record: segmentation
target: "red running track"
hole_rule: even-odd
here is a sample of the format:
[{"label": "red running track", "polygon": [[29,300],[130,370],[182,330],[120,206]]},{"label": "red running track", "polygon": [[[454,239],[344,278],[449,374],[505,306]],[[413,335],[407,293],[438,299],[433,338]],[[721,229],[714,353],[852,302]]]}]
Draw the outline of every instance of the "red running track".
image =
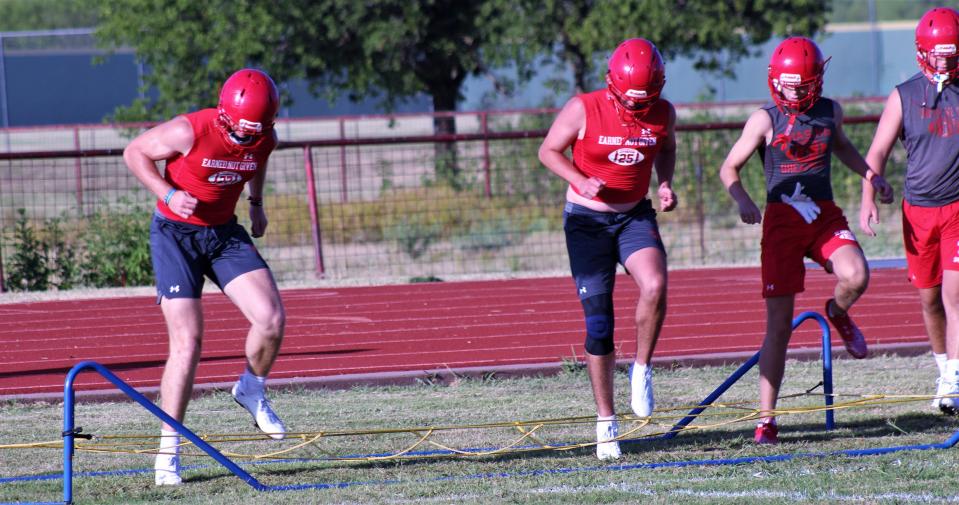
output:
[{"label": "red running track", "polygon": [[[426,371],[504,369],[504,365],[557,367],[565,360],[582,355],[583,320],[570,278],[556,278],[286,290],[282,293],[288,314],[287,331],[281,354],[271,374],[271,380],[352,382]],[[65,373],[80,360],[97,360],[137,389],[157,388],[167,351],[165,326],[153,296],[123,298],[6,304],[0,306],[4,323],[0,332],[0,398],[62,394]],[[654,359],[660,362],[704,355],[749,355],[759,349],[765,326],[765,309],[760,294],[759,272],[755,267],[671,271],[667,316]],[[870,289],[851,312],[874,349],[902,343],[921,350],[926,343],[917,294],[900,268],[874,269]],[[222,293],[204,296],[206,329],[202,359],[198,371],[198,385],[233,382],[244,366],[243,341],[248,324]],[[619,276],[616,293],[616,339],[620,359],[632,358],[636,346],[633,312],[637,290],[630,278]],[[797,297],[796,314],[808,310],[822,312],[825,300],[831,296],[835,279],[817,269],[808,269],[805,292]],[[806,323],[792,335],[791,349],[820,348],[821,330],[817,324]],[[113,388],[96,374],[80,374],[76,389],[83,391]],[[833,346],[842,346],[833,331]]]}]

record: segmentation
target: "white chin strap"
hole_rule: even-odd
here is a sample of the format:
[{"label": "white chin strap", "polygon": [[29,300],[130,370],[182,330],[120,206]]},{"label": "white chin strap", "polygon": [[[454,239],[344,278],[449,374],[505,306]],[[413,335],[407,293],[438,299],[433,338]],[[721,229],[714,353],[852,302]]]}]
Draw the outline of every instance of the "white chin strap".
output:
[{"label": "white chin strap", "polygon": [[932,80],[936,83],[937,89],[937,93],[941,93],[945,84],[949,81],[949,75],[947,74],[934,73],[932,76]]}]

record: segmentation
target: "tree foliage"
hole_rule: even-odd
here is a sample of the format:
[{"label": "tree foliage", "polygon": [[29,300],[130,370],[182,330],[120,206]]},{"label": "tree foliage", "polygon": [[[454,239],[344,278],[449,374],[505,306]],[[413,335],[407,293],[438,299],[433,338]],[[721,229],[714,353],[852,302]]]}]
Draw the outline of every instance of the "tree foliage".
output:
[{"label": "tree foliage", "polygon": [[97,23],[96,12],[88,7],[86,0],[2,0],[0,4],[0,31],[30,31],[75,28],[88,28],[93,26]]},{"label": "tree foliage", "polygon": [[[942,0],[871,0],[875,10],[874,14],[877,21],[917,20],[927,11],[935,7],[946,5],[950,3]],[[829,21],[833,23],[862,23],[870,21],[870,1],[860,0],[832,0],[832,10]]]},{"label": "tree foliage", "polygon": [[164,119],[181,112],[215,105],[219,86],[234,70],[247,66],[254,66],[267,69],[279,83],[297,75],[296,64],[285,49],[285,38],[289,29],[278,22],[275,3],[261,0],[206,0],[202,2],[191,0],[113,0],[109,2],[87,0],[92,8],[97,9],[100,19],[96,37],[108,48],[133,47],[138,59],[149,69],[143,83],[145,96],[117,112],[116,120]]},{"label": "tree foliage", "polygon": [[46,245],[42,239],[37,236],[37,232],[27,219],[24,209],[17,209],[18,215],[15,225],[13,237],[15,246],[13,256],[8,260],[9,266],[8,280],[11,290],[36,291],[43,291],[49,288],[48,277],[51,271],[48,265]]},{"label": "tree foliage", "polygon": [[214,104],[217,85],[234,69],[250,65],[267,70],[278,82],[305,77],[315,94],[347,92],[352,98],[380,97],[384,110],[389,110],[400,100],[423,93],[432,97],[436,110],[454,110],[463,80],[469,75],[485,74],[491,67],[512,61],[522,67],[526,57],[521,44],[509,44],[505,34],[512,32],[508,0],[462,2],[454,0],[372,0],[361,3],[339,0],[286,0],[279,9],[275,3],[262,0],[212,0],[197,2],[190,0],[117,0],[107,3],[96,3],[101,20],[97,37],[110,47],[131,46],[150,70],[145,86],[156,91],[152,98],[140,100],[119,115],[126,119],[159,119],[184,110]]},{"label": "tree foliage", "polygon": [[512,2],[505,0],[460,1],[456,0],[377,0],[362,3],[330,1],[320,2],[321,8],[314,8],[310,15],[320,29],[306,37],[294,37],[293,45],[304,48],[304,52],[314,56],[306,62],[305,73],[310,81],[330,89],[347,90],[357,97],[375,96],[382,92],[384,105],[389,109],[398,99],[424,93],[432,97],[435,110],[453,110],[460,97],[460,87],[467,76],[488,74],[492,68],[508,63],[516,64],[525,70],[532,56],[516,38]]},{"label": "tree foliage", "polygon": [[614,1],[574,0],[545,0],[540,6],[530,5],[531,26],[538,27],[537,39],[548,40],[553,32],[551,56],[554,62],[567,65],[573,70],[576,88],[581,91],[594,87],[602,75],[604,59],[595,56],[610,53],[624,38],[643,37],[655,43],[666,59],[677,56],[693,56],[697,68],[730,74],[733,64],[745,56],[754,55],[757,47],[775,35],[812,35],[824,26],[829,8],[829,0],[730,0],[719,2],[712,0],[624,0]]},{"label": "tree foliage", "polygon": [[[88,1],[99,10],[98,39],[111,47],[132,46],[150,71],[144,84],[156,92],[120,112],[118,119],[159,119],[189,109],[213,105],[218,84],[235,69],[245,66],[264,68],[279,82],[305,78],[316,95],[347,93],[352,99],[378,97],[387,112],[400,101],[423,93],[431,97],[436,111],[455,110],[466,76],[490,76],[501,90],[516,84],[493,70],[508,67],[515,71],[515,81],[525,81],[543,54],[556,63],[573,67],[577,87],[583,90],[599,79],[604,55],[625,38],[641,36],[654,41],[666,57],[695,54],[698,67],[722,72],[774,35],[812,34],[824,25],[830,0],[540,0],[366,0],[285,0],[281,5],[265,0],[166,0],[114,0],[110,2]],[[438,132],[451,132],[450,122],[437,121]]]}]

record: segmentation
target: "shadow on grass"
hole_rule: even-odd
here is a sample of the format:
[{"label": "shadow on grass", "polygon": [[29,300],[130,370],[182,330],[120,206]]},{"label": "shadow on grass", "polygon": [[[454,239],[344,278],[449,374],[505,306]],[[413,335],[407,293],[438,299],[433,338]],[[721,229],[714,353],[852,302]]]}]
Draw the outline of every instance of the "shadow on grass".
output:
[{"label": "shadow on grass", "polygon": [[[752,423],[746,422],[708,430],[690,430],[668,440],[653,438],[621,441],[624,457],[615,461],[599,461],[595,459],[593,446],[561,451],[546,449],[468,457],[430,456],[414,459],[400,459],[377,461],[341,461],[307,457],[255,462],[237,461],[264,485],[278,487],[335,488],[366,484],[385,484],[399,481],[442,480],[453,478],[495,478],[551,472],[598,470],[606,468],[628,468],[636,465],[731,460],[741,458],[808,454],[813,455],[848,449],[871,449],[943,443],[959,428],[959,418],[943,416],[929,407],[929,411],[845,421],[839,416],[836,430],[826,431],[822,422],[782,423],[779,446],[757,446],[752,439]],[[184,475],[186,483],[206,484],[220,482],[227,486],[242,485],[233,474],[213,461],[204,459],[200,464],[187,466]]]},{"label": "shadow on grass", "polygon": [[[930,413],[912,413],[888,417],[845,421],[838,417],[835,430],[826,430],[824,422],[783,423],[780,418],[779,444],[780,452],[787,453],[790,447],[801,443],[805,445],[856,439],[890,439],[888,446],[902,445],[895,439],[912,436],[941,434],[941,438],[933,438],[923,443],[937,444],[947,439],[959,428],[959,418],[942,415],[930,408]],[[737,441],[745,448],[757,447],[753,440],[753,423],[744,422],[746,429],[706,430],[694,430],[679,433],[675,438],[669,440],[657,439],[629,440],[621,443],[625,453],[641,453],[651,450],[660,451],[679,446],[694,447],[700,450],[707,450],[712,446],[712,450],[725,451],[735,450],[731,443]],[[825,447],[824,451],[833,450]]]},{"label": "shadow on grass", "polygon": [[[778,446],[758,446],[753,443],[752,423],[744,423],[747,429],[718,429],[706,431],[693,430],[668,440],[657,438],[622,441],[623,455],[631,458],[614,462],[591,460],[595,467],[610,465],[645,463],[635,460],[635,456],[650,455],[649,463],[659,463],[701,460],[705,458],[719,460],[752,456],[769,456],[771,452],[776,454],[821,453],[851,448],[847,445],[838,443],[832,448],[828,443],[855,440],[871,440],[878,443],[861,443],[857,449],[865,445],[875,449],[918,444],[938,444],[949,438],[959,426],[959,419],[931,412],[900,415],[892,418],[877,418],[860,421],[837,422],[836,430],[825,431],[824,423],[813,422],[783,425]],[[541,469],[554,467],[548,460],[560,467],[566,466],[564,460],[581,465],[580,458],[593,456],[594,447],[589,447],[560,451],[547,449],[469,457],[456,457],[442,456],[376,461],[347,462],[305,458],[298,460],[271,462],[266,465],[289,464],[295,467],[264,469],[256,472],[266,480],[296,477],[320,471],[372,471],[414,469],[445,462],[466,462],[498,465],[487,472],[489,476],[511,473],[537,472],[536,468],[518,469],[508,463],[536,460],[542,461]],[[319,486],[328,485],[335,486],[339,478],[332,476],[327,484],[305,484]],[[197,481],[211,480],[227,475],[211,476],[190,479]],[[928,439],[917,443],[915,436],[921,436]],[[502,472],[502,465],[510,466],[510,471]],[[481,471],[473,476],[487,475]],[[450,470],[441,470],[443,476]]]},{"label": "shadow on grass", "polygon": [[[166,357],[159,359],[136,360],[124,362],[115,362],[107,360],[100,363],[114,373],[159,367],[165,366]],[[50,374],[65,375],[76,365],[72,364],[68,366],[58,366],[6,372],[0,372],[0,379],[44,375]],[[349,349],[314,351],[282,352],[277,359],[281,360],[285,357],[304,356],[328,356],[360,353],[378,350],[371,348],[355,348]],[[200,364],[229,361],[246,360],[245,354],[225,354],[217,356],[201,356]]]}]

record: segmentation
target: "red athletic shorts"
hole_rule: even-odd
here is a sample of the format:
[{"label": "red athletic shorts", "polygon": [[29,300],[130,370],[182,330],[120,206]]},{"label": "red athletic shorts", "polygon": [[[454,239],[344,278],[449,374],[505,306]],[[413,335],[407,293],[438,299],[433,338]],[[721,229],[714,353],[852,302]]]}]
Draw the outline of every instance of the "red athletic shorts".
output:
[{"label": "red athletic shorts", "polygon": [[959,201],[940,207],[926,207],[912,206],[903,199],[903,238],[909,278],[912,284],[917,288],[930,288],[942,284],[942,273],[944,269],[959,270]]},{"label": "red athletic shorts", "polygon": [[761,252],[763,298],[796,294],[804,291],[804,278],[805,274],[804,257],[808,257],[824,267],[831,254],[840,247],[848,244],[860,247],[841,210],[833,201],[816,201],[822,212],[811,224],[807,224],[796,210],[786,203],[768,203],[764,213]]}]

